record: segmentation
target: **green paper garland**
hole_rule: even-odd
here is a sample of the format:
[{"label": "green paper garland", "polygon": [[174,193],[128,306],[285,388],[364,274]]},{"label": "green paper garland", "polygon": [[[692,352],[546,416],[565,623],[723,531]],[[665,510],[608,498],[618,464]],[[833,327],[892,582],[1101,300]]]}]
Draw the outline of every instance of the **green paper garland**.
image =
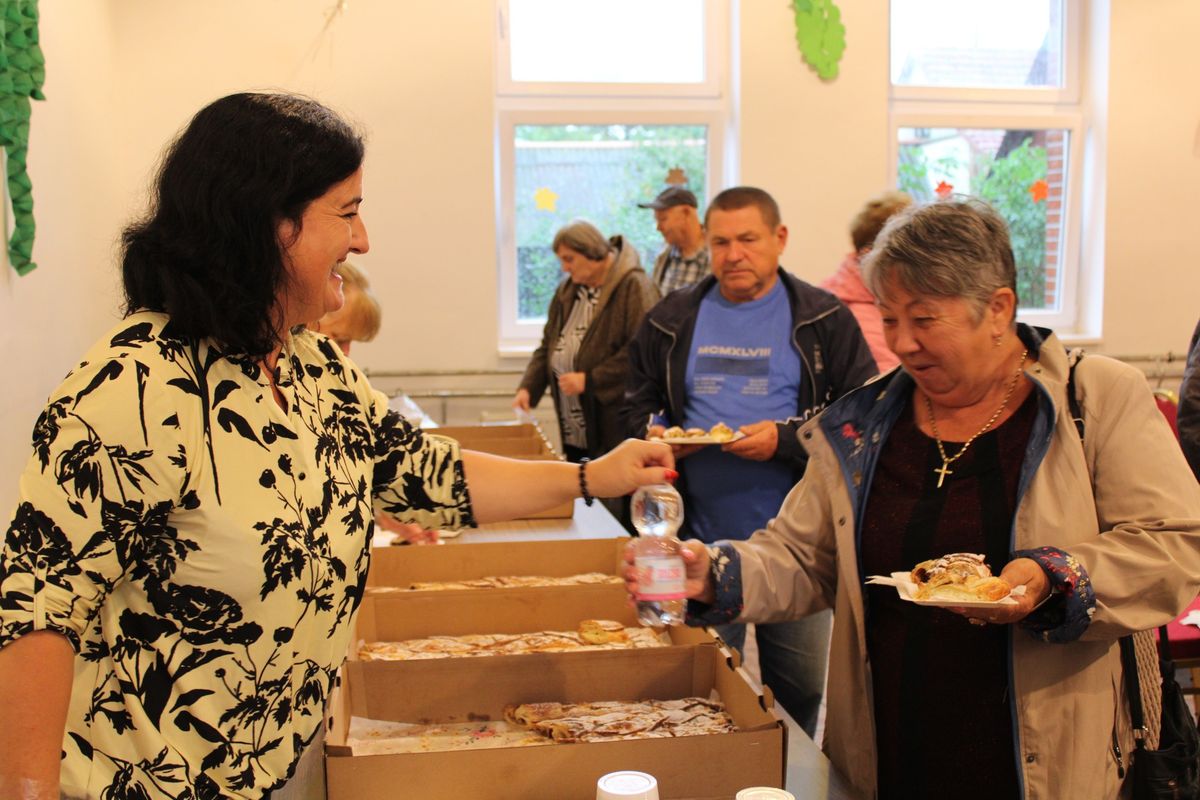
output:
[{"label": "green paper garland", "polygon": [[837,77],[839,63],[845,49],[845,29],[840,20],[840,11],[833,0],[792,0],[795,17],[797,43],[804,59],[822,79],[831,80]]},{"label": "green paper garland", "polygon": [[35,231],[33,208],[32,184],[26,170],[31,112],[31,99],[45,100],[42,90],[45,78],[44,57],[39,44],[37,0],[0,0],[2,7],[0,39],[0,142],[7,154],[7,186],[14,219],[14,230],[8,244],[9,262],[19,275],[25,275],[37,267],[31,260]]}]

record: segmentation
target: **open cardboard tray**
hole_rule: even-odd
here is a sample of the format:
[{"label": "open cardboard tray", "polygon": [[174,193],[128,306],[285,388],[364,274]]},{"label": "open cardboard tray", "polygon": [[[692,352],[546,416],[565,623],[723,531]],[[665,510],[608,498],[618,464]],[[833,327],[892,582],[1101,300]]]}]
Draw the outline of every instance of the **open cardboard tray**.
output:
[{"label": "open cardboard tray", "polygon": [[[606,619],[620,621],[628,627],[639,626],[635,610],[629,605],[623,583],[575,586],[370,593],[364,599],[357,616],[355,642],[396,641],[433,636],[497,633],[505,634],[547,630],[576,630],[583,619]],[[714,641],[705,629],[680,626],[669,629],[674,643],[687,645]],[[431,662],[425,661],[370,661],[365,666],[374,669]],[[490,662],[504,658],[522,659],[527,656],[492,656],[482,659]],[[356,645],[349,658],[357,660]]]},{"label": "open cardboard tray", "polygon": [[[405,797],[486,798],[490,800],[593,800],[598,777],[616,770],[641,770],[656,776],[662,800],[729,798],[745,786],[782,786],[785,779],[786,728],[769,710],[772,701],[754,692],[728,652],[711,643],[658,649],[401,662],[402,666],[419,666],[402,681],[379,680],[365,669],[373,664],[353,661],[345,665],[341,682],[331,698],[326,745],[326,775],[328,800],[358,800],[365,797]],[[543,701],[574,702],[605,700],[669,699],[710,695],[714,690],[740,730],[730,734],[455,752],[353,756],[345,741],[351,715],[384,720],[437,723],[502,718],[506,704]]]},{"label": "open cardboard tray", "polygon": [[616,575],[623,560],[623,552],[631,537],[456,544],[452,547],[386,547],[373,549],[367,580],[367,591],[384,587],[407,587],[413,583],[475,579],[489,576],[534,575],[561,577],[596,572]]},{"label": "open cardboard tray", "polygon": [[630,605],[623,585],[585,585],[581,586],[425,591],[368,594],[359,609],[354,638],[346,658],[371,685],[413,687],[439,682],[450,662],[477,661],[508,668],[538,670],[538,659],[551,655],[561,659],[584,659],[598,653],[625,654],[630,660],[630,669],[637,670],[641,654],[716,643],[707,629],[678,626],[667,629],[670,644],[665,647],[624,650],[547,653],[391,661],[387,660],[358,661],[359,642],[398,641],[442,635],[507,634],[549,630],[574,631],[583,619],[605,619],[619,621],[627,627],[639,627],[635,611]]},{"label": "open cardboard tray", "polygon": [[[561,460],[538,426],[530,423],[470,426],[447,426],[431,429],[427,433],[457,440],[462,448],[514,458],[542,460]],[[525,519],[568,518],[574,515],[574,501],[524,516]]]}]

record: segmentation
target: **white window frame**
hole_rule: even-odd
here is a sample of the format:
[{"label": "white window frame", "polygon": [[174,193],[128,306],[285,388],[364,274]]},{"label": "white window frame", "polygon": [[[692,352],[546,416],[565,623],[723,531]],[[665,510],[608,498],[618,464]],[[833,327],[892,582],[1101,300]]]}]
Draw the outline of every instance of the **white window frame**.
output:
[{"label": "white window frame", "polygon": [[[723,94],[728,64],[730,17],[728,0],[704,0],[705,64],[704,81],[696,83],[582,83],[513,81],[511,73],[511,39],[508,34],[509,0],[497,0],[496,74],[497,80],[496,92],[499,97],[539,96],[568,97],[675,97],[718,98]],[[631,58],[637,54],[619,53],[616,57]]]},{"label": "white window frame", "polygon": [[528,356],[540,343],[545,321],[519,321],[517,313],[517,257],[515,237],[515,128],[520,125],[608,125],[707,125],[706,188],[731,185],[735,178],[736,159],[732,151],[733,118],[729,87],[732,20],[729,0],[705,0],[706,76],[705,84],[571,84],[515,83],[510,79],[507,28],[508,0],[496,0],[498,13],[495,153],[499,352],[502,357]]},{"label": "white window frame", "polygon": [[982,128],[1045,130],[1068,130],[1070,140],[1065,154],[1067,171],[1057,276],[1059,307],[1051,309],[1020,308],[1019,317],[1025,323],[1053,328],[1068,333],[1079,330],[1083,316],[1081,288],[1083,214],[1090,128],[1088,106],[1082,87],[1080,64],[1084,61],[1085,21],[1081,0],[1063,0],[1064,85],[1057,89],[1002,89],[900,86],[890,83],[889,185],[898,185],[899,130],[903,128]]}]

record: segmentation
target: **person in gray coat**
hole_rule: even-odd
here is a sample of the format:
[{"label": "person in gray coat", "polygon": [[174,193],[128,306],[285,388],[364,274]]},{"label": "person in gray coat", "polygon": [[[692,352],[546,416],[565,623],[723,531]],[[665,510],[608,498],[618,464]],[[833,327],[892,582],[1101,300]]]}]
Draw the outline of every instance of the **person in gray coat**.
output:
[{"label": "person in gray coat", "polygon": [[1190,343],[1185,370],[1180,392],[1177,420],[1177,427],[1180,443],[1188,463],[1196,477],[1200,481],[1200,368],[1200,323],[1198,323]]},{"label": "person in gray coat", "polygon": [[567,275],[552,298],[541,343],[528,364],[513,401],[513,408],[527,412],[537,404],[548,388],[552,394],[561,427],[563,447],[568,460],[578,462],[582,457],[595,458],[617,446],[626,436],[617,414],[623,397],[628,365],[627,347],[647,310],[658,300],[658,294],[641,266],[637,250],[620,235],[607,238],[589,221],[575,220],[558,231],[551,246]]}]

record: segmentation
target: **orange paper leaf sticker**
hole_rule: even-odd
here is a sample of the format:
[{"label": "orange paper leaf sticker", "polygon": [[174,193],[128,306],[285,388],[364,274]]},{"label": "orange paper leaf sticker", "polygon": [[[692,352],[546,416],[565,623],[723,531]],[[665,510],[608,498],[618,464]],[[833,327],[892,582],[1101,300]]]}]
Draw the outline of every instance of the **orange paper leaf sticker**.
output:
[{"label": "orange paper leaf sticker", "polygon": [[954,189],[953,185],[941,180],[935,189],[935,193],[941,198],[947,198],[952,194]]},{"label": "orange paper leaf sticker", "polygon": [[1031,185],[1028,190],[1034,202],[1037,203],[1046,200],[1049,188],[1046,180],[1038,180]]},{"label": "orange paper leaf sticker", "polygon": [[686,186],[689,182],[684,169],[676,167],[669,170],[665,183],[674,186]]},{"label": "orange paper leaf sticker", "polygon": [[552,212],[556,211],[556,203],[559,196],[550,189],[545,187],[541,187],[534,192],[535,209],[540,210],[544,210]]}]

